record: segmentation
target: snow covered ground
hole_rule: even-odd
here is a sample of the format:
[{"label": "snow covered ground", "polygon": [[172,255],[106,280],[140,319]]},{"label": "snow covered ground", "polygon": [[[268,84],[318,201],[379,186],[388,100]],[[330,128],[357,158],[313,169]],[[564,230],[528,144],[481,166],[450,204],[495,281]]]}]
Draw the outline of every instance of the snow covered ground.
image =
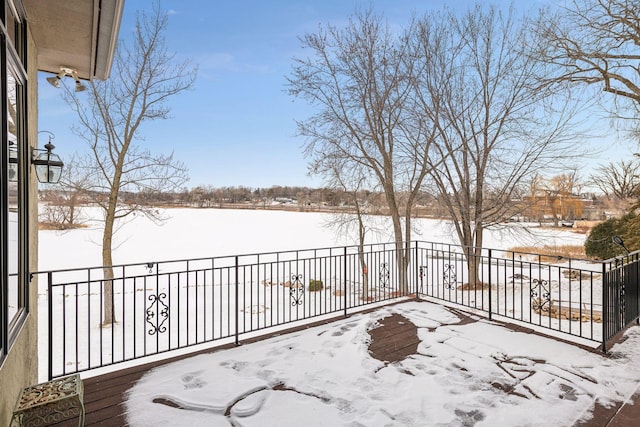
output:
[{"label": "snow covered ground", "polygon": [[[572,425],[576,420],[588,418],[596,397],[605,403],[625,400],[637,392],[640,375],[640,332],[636,327],[627,332],[628,340],[614,347],[609,358],[543,337],[514,332],[485,320],[462,325],[447,308],[429,303],[409,303],[355,316],[326,326],[217,353],[194,357],[150,371],[130,392],[128,406],[129,422],[134,426],[220,425],[253,426],[342,426],[481,425]],[[323,225],[331,218],[329,214],[270,211],[199,209],[173,209],[163,212],[168,220],[159,225],[139,215],[118,230],[114,252],[115,264],[218,256],[354,244],[352,236],[338,235]],[[100,224],[89,218],[86,228],[63,232],[40,231],[39,271],[100,265]],[[367,351],[368,331],[378,320],[394,312],[401,313],[418,326],[421,342],[417,355],[389,365],[372,358]],[[517,224],[487,232],[486,246],[501,249],[519,246],[582,244],[584,236],[564,230],[524,229]],[[457,244],[450,225],[444,221],[416,220],[416,239]],[[39,281],[40,331],[46,331],[47,292],[45,280]],[[370,235],[370,242],[388,242],[393,237],[383,232]],[[173,402],[185,409],[154,403],[154,399]],[[41,361],[46,362],[46,340],[40,348]],[[96,216],[96,210],[84,209],[87,217]],[[46,364],[42,362],[41,378],[46,377]]]},{"label": "snow covered ground", "polygon": [[[114,239],[114,264],[219,256],[347,245],[356,244],[356,236],[338,235],[325,225],[333,218],[330,214],[274,211],[208,209],[170,209],[162,211],[166,221],[158,225],[144,216],[135,216],[131,222],[122,224]],[[39,271],[101,265],[100,251],[101,237],[100,223],[94,219],[101,213],[95,208],[82,208],[87,227],[68,231],[57,231],[45,230],[39,232]],[[583,244],[585,236],[560,229],[554,230],[529,227],[519,224],[510,224],[498,229],[486,230],[485,247],[507,249],[514,246],[534,246],[572,244]],[[457,239],[450,222],[427,219],[416,219],[414,223],[414,240],[421,240],[457,244]],[[381,218],[376,218],[378,232],[368,234],[368,241],[372,243],[392,242],[391,227]]]},{"label": "snow covered ground", "polygon": [[[54,335],[66,330],[65,335],[56,335],[53,364],[56,376],[70,369],[85,369],[97,361],[139,357],[141,348],[144,355],[176,346],[169,341],[192,337],[206,340],[229,335],[229,306],[212,304],[232,300],[233,294],[223,274],[203,278],[197,289],[193,288],[194,277],[177,283],[174,276],[160,275],[161,279],[173,280],[173,285],[157,284],[158,277],[143,268],[144,281],[120,283],[121,288],[115,290],[116,306],[126,304],[128,308],[121,309],[126,322],[118,322],[112,332],[100,329],[101,287],[100,280],[101,269],[91,273],[93,284],[76,286],[73,281],[87,281],[87,271],[81,271],[78,278],[67,278],[71,286],[54,288]],[[122,225],[117,233],[114,248],[114,263],[156,262],[160,260],[185,259],[353,244],[352,236],[337,234],[325,226],[332,217],[326,214],[271,211],[198,209],[171,209],[163,212],[166,222],[158,224],[141,215]],[[84,208],[87,228],[62,232],[40,231],[39,271],[100,265],[101,230],[97,210]],[[247,322],[258,325],[263,316],[263,326],[281,323],[278,319],[291,318],[287,289],[266,288],[262,285],[266,270],[253,267],[244,274],[252,279],[241,287],[242,308],[241,321],[251,314]],[[517,245],[580,243],[583,237],[563,230],[523,229],[518,224],[487,232],[486,241],[493,247],[505,249]],[[147,298],[159,297],[163,293],[171,294],[176,305],[168,302],[173,319],[166,323],[172,331],[157,342],[158,335],[147,336],[144,306],[148,306]],[[416,238],[455,244],[449,224],[443,221],[416,220]],[[336,298],[334,290],[343,285],[335,283],[335,277],[323,277],[326,287],[322,304],[340,310],[343,298]],[[47,330],[47,294],[45,280],[40,280],[40,325],[42,332]],[[197,321],[208,313],[220,313],[216,326],[209,326],[209,339],[201,329],[192,330]],[[387,242],[392,238],[384,232],[370,234],[370,242]],[[46,360],[46,335],[41,333],[41,360]],[[353,296],[361,285],[354,282],[346,293]],[[377,218],[379,230],[388,230],[382,218]],[[289,272],[276,280],[283,282],[292,276]],[[41,367],[41,379],[47,376],[44,362]],[[114,337],[123,337],[115,340],[113,349],[109,340]],[[193,296],[199,310],[189,303]],[[318,308],[304,305],[309,313]],[[176,330],[190,325],[190,331]],[[288,312],[275,313],[280,307]],[[269,311],[268,318],[259,314]],[[313,303],[308,297],[304,304]],[[68,318],[62,317],[63,309]],[[199,268],[192,263],[191,268]]]},{"label": "snow covered ground", "polygon": [[[170,260],[269,252],[296,249],[329,247],[355,244],[354,236],[337,234],[325,225],[333,218],[328,214],[272,211],[201,209],[169,209],[160,213],[167,219],[158,225],[144,216],[135,216],[132,221],[120,225],[114,240],[114,264],[144,263]],[[100,211],[94,208],[82,208],[87,227],[68,231],[39,231],[39,271],[101,266],[101,225],[99,221]],[[525,229],[513,224],[498,230],[489,231],[485,240],[489,247],[506,248],[517,245],[581,243],[583,236],[562,230]],[[450,224],[444,221],[426,220],[415,220],[415,238],[446,243],[457,243]],[[93,299],[100,300],[99,283],[95,283],[93,288],[58,288],[67,298],[67,310],[76,305],[76,301],[70,298],[74,292],[92,295]],[[384,218],[376,217],[374,221],[378,232],[369,234],[369,242],[389,242],[393,237],[387,233],[390,228]],[[42,330],[46,330],[46,280],[40,280],[40,318]],[[62,301],[56,301],[53,309],[62,310]],[[80,272],[78,281],[86,281],[86,272]],[[100,269],[91,278],[99,280]],[[88,300],[83,299],[78,302],[82,307]],[[93,315],[93,322],[99,322],[99,316]],[[264,291],[264,287],[257,287],[256,292]],[[80,340],[80,348],[88,344]],[[92,307],[99,309],[99,300]],[[147,299],[147,294],[138,297]],[[87,329],[82,324],[80,330]],[[100,349],[94,345],[94,351]]]},{"label": "snow covered ground", "polygon": [[[629,329],[625,342],[614,346],[610,358],[544,337],[517,332],[486,320],[462,324],[454,313],[444,307],[425,302],[410,302],[359,315],[330,324],[216,353],[200,355],[159,367],[149,372],[129,391],[126,405],[128,421],[132,426],[240,426],[244,427],[331,426],[572,426],[576,421],[589,419],[596,400],[605,405],[627,400],[640,390],[640,328]],[[368,352],[369,330],[390,313],[400,313],[417,326],[420,343],[417,353],[399,362],[385,363],[373,358]]]}]

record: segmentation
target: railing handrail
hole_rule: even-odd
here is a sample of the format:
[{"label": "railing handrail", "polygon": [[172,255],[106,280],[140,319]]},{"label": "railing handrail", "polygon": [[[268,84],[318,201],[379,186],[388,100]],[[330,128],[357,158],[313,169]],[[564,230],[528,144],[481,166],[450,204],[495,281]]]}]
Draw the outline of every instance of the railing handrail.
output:
[{"label": "railing handrail", "polygon": [[640,253],[640,250],[637,250],[626,254],[620,255],[610,258],[606,260],[600,261],[601,262],[605,264],[615,264],[617,261],[622,260],[635,256],[637,257]]},{"label": "railing handrail", "polygon": [[[353,244],[354,245],[331,246],[327,246],[316,248],[308,248],[263,252],[257,252],[237,253],[229,255],[201,256],[203,257],[174,259],[151,260],[109,265],[94,265],[61,269],[52,269],[40,270],[30,273],[34,275],[48,274],[50,272],[56,273],[103,269],[108,268],[116,269],[124,267],[179,263],[206,261],[213,260],[274,255],[288,253],[350,249],[359,249],[359,245]],[[573,261],[586,262],[598,266],[604,264],[615,264],[615,260],[624,259],[634,255],[640,254],[640,250],[628,254],[619,256],[605,260],[599,260],[560,256],[557,257],[558,260],[575,262]],[[490,258],[497,259],[512,259],[508,257],[495,256],[496,252],[500,253],[502,252],[539,257],[553,257],[553,255],[532,252],[516,251],[506,248],[498,248],[482,247],[482,251],[491,251],[495,254]],[[451,243],[436,242],[421,240],[412,240],[409,245],[420,244],[445,246],[463,249],[461,253],[465,255],[464,249],[475,249],[475,247]],[[368,243],[363,246],[369,248],[377,246],[381,246],[383,252],[387,246],[395,246],[396,242],[390,241],[391,242],[373,243]],[[600,272],[600,270],[587,270],[583,268],[581,270]],[[486,255],[481,255],[481,257],[486,257]]]},{"label": "railing handrail", "polygon": [[[588,266],[574,264],[575,258],[562,258],[566,263],[543,262],[542,254],[513,251],[509,249],[472,248],[450,243],[415,240],[399,244],[392,242],[353,245],[194,258],[113,265],[116,277],[103,279],[102,266],[40,271],[33,274],[47,274],[50,376],[93,368],[232,337],[237,344],[241,335],[321,316],[345,315],[373,304],[390,303],[399,297],[431,300],[459,305],[497,316],[524,322],[594,341],[601,340],[605,351],[607,341],[622,325],[620,310],[624,305],[624,282],[640,275],[638,256],[630,253],[633,263],[590,261]],[[52,369],[52,344],[63,351],[61,369]],[[556,301],[579,307],[576,314],[553,306]],[[467,264],[470,248],[476,256],[476,263]],[[111,309],[103,309],[103,298],[111,298]],[[311,289],[313,282],[320,282],[320,289]],[[103,316],[111,316],[111,322],[103,321]],[[115,309],[120,310],[118,315],[109,314]],[[82,348],[85,339],[89,348]]]},{"label": "railing handrail", "polygon": [[[219,259],[232,259],[238,257],[265,256],[286,253],[304,252],[313,251],[321,251],[347,248],[357,248],[360,246],[356,244],[352,245],[330,246],[315,248],[309,248],[262,252],[237,253],[229,255],[201,256],[203,257],[191,258],[141,261],[132,263],[107,265],[97,265],[80,267],[76,267],[64,269],[51,269],[32,272],[30,274],[46,274],[50,272],[69,272],[87,270],[95,270],[105,268],[119,268],[133,266],[143,266],[149,264],[165,264],[185,262],[191,262],[212,260]],[[385,242],[383,243],[371,243],[365,244],[366,247],[379,246],[395,245],[395,242]]]}]

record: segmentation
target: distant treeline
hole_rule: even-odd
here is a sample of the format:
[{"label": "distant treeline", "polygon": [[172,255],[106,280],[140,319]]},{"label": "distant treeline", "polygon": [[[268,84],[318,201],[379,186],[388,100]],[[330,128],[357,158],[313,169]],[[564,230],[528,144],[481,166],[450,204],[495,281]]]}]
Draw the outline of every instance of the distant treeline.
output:
[{"label": "distant treeline", "polygon": [[[131,205],[159,207],[228,208],[347,212],[355,211],[356,201],[364,213],[377,215],[388,215],[388,206],[382,192],[366,190],[361,190],[355,193],[335,188],[316,188],[293,186],[274,186],[267,188],[254,188],[241,186],[227,187],[199,186],[194,188],[173,192],[144,191],[135,193],[123,191],[120,194],[120,203]],[[512,216],[503,218],[504,222],[512,219],[539,221],[551,218],[555,221],[581,219],[603,219],[605,207],[600,200],[568,195],[561,197],[554,194],[543,193],[535,196],[525,196],[505,202],[511,206]],[[61,207],[73,213],[73,207],[99,202],[106,194],[90,194],[57,188],[40,191],[40,199],[48,205]],[[447,214],[443,201],[426,192],[421,192],[415,201],[414,216],[446,218]],[[404,196],[400,194],[399,204],[403,206]]]},{"label": "distant treeline", "polygon": [[[211,208],[236,206],[250,208],[317,210],[336,208],[347,209],[354,206],[355,197],[366,207],[369,213],[384,214],[386,205],[383,193],[375,191],[361,190],[354,194],[340,189],[291,186],[274,186],[267,188],[253,188],[241,186],[227,187],[200,186],[176,192],[162,192],[146,191],[137,193],[122,191],[120,195],[120,203],[153,206]],[[82,194],[76,194],[71,197],[71,192],[60,189],[49,189],[40,191],[40,199],[44,202],[59,205],[71,200],[78,205],[84,205],[100,199],[100,195],[92,194],[90,198]],[[423,206],[433,205],[434,199],[425,192],[418,200],[418,204]]]}]

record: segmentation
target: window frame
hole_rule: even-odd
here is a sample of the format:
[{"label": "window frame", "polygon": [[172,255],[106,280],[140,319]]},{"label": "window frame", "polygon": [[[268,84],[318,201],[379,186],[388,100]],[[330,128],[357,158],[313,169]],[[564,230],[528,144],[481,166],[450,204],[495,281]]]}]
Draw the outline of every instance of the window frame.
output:
[{"label": "window frame", "polygon": [[[30,163],[31,151],[28,139],[28,121],[26,54],[26,23],[23,9],[17,9],[13,0],[4,0],[0,5],[0,70],[1,116],[0,127],[2,146],[0,157],[0,167],[2,171],[0,182],[0,196],[3,201],[0,210],[0,233],[2,248],[0,263],[0,364],[4,361],[24,324],[30,311],[29,288],[29,217]],[[9,246],[9,184],[8,180],[9,152],[8,126],[9,118],[8,110],[9,98],[9,75],[14,81],[16,116],[15,120],[18,157],[18,179],[16,184],[17,210],[17,243],[15,248]],[[16,289],[18,306],[15,310],[9,311],[9,250],[16,251],[17,277]],[[13,36],[7,33],[8,27],[13,29]],[[12,25],[6,25],[8,19],[12,19]]]}]

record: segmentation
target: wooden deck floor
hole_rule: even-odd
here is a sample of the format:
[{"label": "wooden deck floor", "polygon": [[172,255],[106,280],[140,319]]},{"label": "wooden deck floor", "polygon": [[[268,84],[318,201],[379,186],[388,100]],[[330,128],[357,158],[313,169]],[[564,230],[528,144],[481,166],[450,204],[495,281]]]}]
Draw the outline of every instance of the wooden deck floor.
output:
[{"label": "wooden deck floor", "polygon": [[[204,352],[218,351],[233,347],[231,344],[156,362],[144,364],[99,376],[84,379],[85,426],[127,426],[124,402],[128,390],[150,369]],[[419,341],[416,326],[404,316],[394,314],[378,321],[379,326],[370,331],[371,341],[369,348],[372,357],[389,362],[399,361],[417,352]],[[595,403],[594,416],[588,423],[579,424],[580,427],[606,426],[611,427],[625,427],[638,424],[640,417],[640,389],[630,402],[612,407],[606,407]],[[280,335],[318,326],[341,318],[318,322],[276,333]],[[452,310],[460,319],[462,324],[476,321],[463,312]],[[518,331],[537,334],[537,332],[527,328],[507,324],[503,325]],[[57,427],[77,427],[77,420],[69,420],[55,425]],[[269,336],[242,341],[243,345],[270,337]]]},{"label": "wooden deck floor", "polygon": [[[214,348],[191,353],[155,362],[147,363],[106,374],[84,379],[85,426],[119,427],[127,426],[124,402],[128,390],[147,372],[156,367],[199,354],[233,348],[235,344],[225,344]],[[328,320],[320,321],[255,338],[242,340],[240,344],[245,345],[272,337],[307,329],[343,319],[343,317],[338,317]],[[51,427],[78,427],[78,422],[76,418],[55,424]],[[368,310],[363,313],[374,310]]]}]

